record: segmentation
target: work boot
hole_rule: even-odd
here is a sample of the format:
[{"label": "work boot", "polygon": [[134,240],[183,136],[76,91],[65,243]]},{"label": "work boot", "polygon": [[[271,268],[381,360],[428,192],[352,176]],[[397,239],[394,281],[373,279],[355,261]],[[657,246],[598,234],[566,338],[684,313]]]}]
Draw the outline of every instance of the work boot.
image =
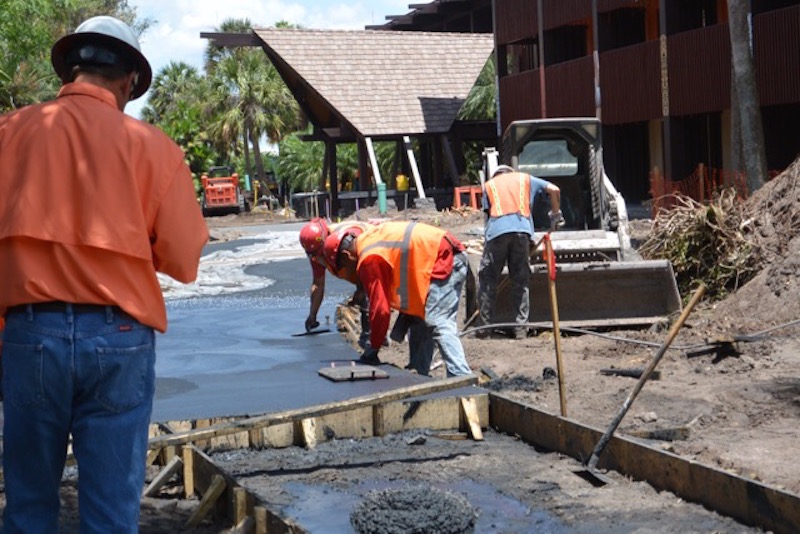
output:
[{"label": "work boot", "polygon": [[364,350],[364,351],[358,360],[359,363],[366,365],[380,365],[381,363],[378,357],[378,351],[374,349],[371,346]]}]

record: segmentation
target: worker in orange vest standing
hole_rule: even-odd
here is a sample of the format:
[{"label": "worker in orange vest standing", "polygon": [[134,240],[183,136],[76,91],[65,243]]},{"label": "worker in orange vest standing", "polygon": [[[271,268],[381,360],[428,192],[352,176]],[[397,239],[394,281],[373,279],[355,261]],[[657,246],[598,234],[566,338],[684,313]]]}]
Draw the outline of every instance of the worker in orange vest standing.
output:
[{"label": "worker in orange vest standing", "polygon": [[151,69],[130,26],[115,18],[101,15],[84,21],[74,32],[59,39],[51,49],[52,64],[63,85],[55,100],[23,108],[0,117],[0,233],[0,316],[5,315],[2,362],[3,414],[3,473],[6,501],[2,525],[5,533],[46,533],[59,531],[60,485],[70,443],[79,468],[80,532],[137,533],[148,446],[148,433],[155,389],[155,331],[166,331],[167,315],[157,271],[186,284],[196,279],[200,257],[209,236],[183,151],[160,130],[123,113],[126,103],[143,95],[151,83]]},{"label": "worker in orange vest standing", "polygon": [[325,241],[325,257],[347,277],[357,276],[369,298],[370,344],[358,360],[367,364],[379,364],[378,351],[386,338],[393,309],[416,319],[409,329],[410,366],[422,375],[428,375],[435,346],[439,348],[449,376],[471,375],[458,334],[456,321],[461,293],[467,270],[467,261],[464,247],[450,232],[422,223],[387,221],[354,237],[333,234]]},{"label": "worker in orange vest standing", "polygon": [[[300,232],[299,240],[309,259],[312,271],[312,282],[310,292],[310,310],[305,322],[305,328],[308,333],[319,326],[317,315],[324,298],[326,267],[335,276],[342,278],[336,269],[326,264],[324,256],[324,244],[326,239],[331,233],[342,232],[348,234],[357,235],[372,225],[368,223],[349,221],[336,224],[328,225],[325,219],[315,218],[304,225]],[[356,284],[356,290],[350,302],[360,308],[362,329],[358,343],[361,348],[365,348],[369,340],[369,322],[367,312],[368,308],[365,293],[354,278],[348,281]]]},{"label": "worker in orange vest standing", "polygon": [[[493,325],[498,279],[507,262],[511,284],[512,309],[516,310],[516,328],[510,332],[517,339],[526,337],[529,312],[530,248],[534,230],[532,208],[541,191],[549,195],[551,230],[564,226],[564,218],[560,208],[560,189],[550,182],[521,172],[516,172],[509,166],[500,164],[483,188],[483,205],[488,217],[485,227],[485,238],[483,254],[479,269],[479,295],[480,317],[482,325]],[[476,337],[483,338],[490,336],[488,328],[476,331]]]}]

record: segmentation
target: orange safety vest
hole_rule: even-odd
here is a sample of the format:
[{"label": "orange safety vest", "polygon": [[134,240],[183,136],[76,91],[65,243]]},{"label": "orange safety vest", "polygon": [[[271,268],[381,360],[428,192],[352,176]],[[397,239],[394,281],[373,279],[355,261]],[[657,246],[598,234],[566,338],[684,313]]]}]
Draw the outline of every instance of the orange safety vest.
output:
[{"label": "orange safety vest", "polygon": [[529,218],[531,214],[530,205],[530,176],[524,173],[515,172],[501,174],[486,182],[485,187],[490,205],[490,217],[498,217],[511,214],[518,214],[525,218]]},{"label": "orange safety vest", "polygon": [[358,267],[368,257],[376,255],[382,258],[392,267],[393,275],[392,285],[386,295],[391,307],[407,314],[422,318],[425,318],[425,304],[431,281],[432,270],[438,256],[442,238],[446,235],[446,231],[428,225],[410,222],[385,222],[361,234],[356,241],[356,248],[358,255]]}]

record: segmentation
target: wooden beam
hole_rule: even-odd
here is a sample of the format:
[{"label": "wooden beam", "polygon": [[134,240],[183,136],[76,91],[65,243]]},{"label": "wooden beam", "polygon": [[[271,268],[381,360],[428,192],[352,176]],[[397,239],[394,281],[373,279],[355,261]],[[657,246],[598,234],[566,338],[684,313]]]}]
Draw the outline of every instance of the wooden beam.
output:
[{"label": "wooden beam", "polygon": [[430,381],[411,386],[317,406],[308,407],[272,414],[235,420],[228,423],[167,435],[156,436],[150,439],[149,448],[160,448],[172,445],[181,445],[211,438],[243,432],[258,428],[264,428],[283,423],[288,423],[312,417],[318,417],[382,403],[390,402],[475,385],[479,379],[475,374]]},{"label": "wooden beam", "polygon": [[151,497],[157,494],[160,490],[183,466],[183,461],[179,456],[175,456],[166,467],[162,469],[159,473],[146,488],[143,493],[143,496],[147,497]]},{"label": "wooden beam", "polygon": [[198,506],[187,521],[186,528],[192,528],[197,527],[211,510],[219,497],[223,494],[226,488],[227,484],[225,480],[222,476],[217,474],[213,477],[211,485],[208,490],[204,495]]},{"label": "wooden beam", "polygon": [[242,47],[259,47],[263,45],[263,41],[254,33],[232,33],[210,32],[200,32],[200,38],[207,39],[214,41],[218,46],[231,48]]},{"label": "wooden beam", "polygon": [[[633,479],[645,481],[659,491],[666,490],[688,501],[699,503],[724,515],[732,517],[748,525],[754,525],[776,532],[800,532],[800,497],[743,477],[654,448],[621,436],[612,436],[599,464],[601,468],[614,470]],[[596,443],[603,435],[602,431],[556,415],[541,411],[494,392],[490,392],[490,418],[492,426],[503,432],[517,435],[530,444],[570,456],[581,461],[588,459]]]},{"label": "wooden beam", "polygon": [[459,175],[449,136],[445,134],[441,134],[441,143],[450,175],[455,187],[459,185]]}]

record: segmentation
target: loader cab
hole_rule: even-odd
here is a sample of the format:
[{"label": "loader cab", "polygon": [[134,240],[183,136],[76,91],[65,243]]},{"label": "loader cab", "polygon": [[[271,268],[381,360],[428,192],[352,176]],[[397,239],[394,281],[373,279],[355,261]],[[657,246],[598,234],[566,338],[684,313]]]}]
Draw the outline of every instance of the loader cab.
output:
[{"label": "loader cab", "polygon": [[[552,182],[561,189],[561,208],[566,221],[565,230],[582,230],[601,229],[603,225],[603,199],[600,193],[600,178],[597,160],[598,150],[599,123],[594,119],[544,120],[512,122],[503,136],[501,157],[502,161],[521,171]],[[550,208],[545,194],[545,202],[535,202],[533,215],[535,228],[548,228],[549,220],[547,213]]]}]

